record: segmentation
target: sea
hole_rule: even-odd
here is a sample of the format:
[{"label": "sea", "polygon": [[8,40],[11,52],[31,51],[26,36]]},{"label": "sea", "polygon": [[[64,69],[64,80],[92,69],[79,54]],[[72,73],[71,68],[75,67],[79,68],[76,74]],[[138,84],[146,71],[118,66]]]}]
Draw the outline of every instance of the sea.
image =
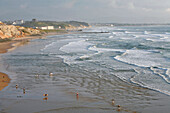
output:
[{"label": "sea", "polygon": [[[1,56],[7,71],[11,72],[15,72],[15,74],[10,76],[16,84],[16,80],[20,86],[29,87],[30,92],[34,89],[45,86],[54,88],[57,87],[67,87],[67,91],[72,92],[78,92],[84,96],[109,103],[114,98],[116,103],[120,104],[131,112],[136,109],[141,112],[144,109],[149,109],[149,107],[158,100],[160,95],[165,95],[168,99],[170,95],[170,25],[149,25],[147,26],[124,26],[102,27],[92,27],[79,32],[60,35],[48,36],[45,38],[32,40],[29,44],[19,47],[13,51]],[[52,78],[47,75],[52,71],[53,75]],[[39,79],[35,79],[35,75],[39,75]],[[154,104],[155,107],[160,105]]]}]

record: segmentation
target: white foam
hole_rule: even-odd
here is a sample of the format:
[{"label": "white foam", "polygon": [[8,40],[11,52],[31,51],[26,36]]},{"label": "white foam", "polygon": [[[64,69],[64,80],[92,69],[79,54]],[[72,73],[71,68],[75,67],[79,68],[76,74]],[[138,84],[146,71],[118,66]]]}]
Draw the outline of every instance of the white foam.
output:
[{"label": "white foam", "polygon": [[123,32],[113,32],[111,33],[115,36],[121,36],[126,34]]},{"label": "white foam", "polygon": [[68,53],[77,52],[87,52],[87,47],[93,44],[86,42],[86,40],[84,39],[82,39],[80,40],[68,43],[69,44],[65,45],[58,50]]},{"label": "white foam", "polygon": [[82,31],[84,32],[91,33],[95,33],[108,32],[108,31],[107,27],[95,27],[97,28],[86,29]]},{"label": "white foam", "polygon": [[166,39],[170,38],[166,36],[162,38],[159,39]]},{"label": "white foam", "polygon": [[[133,49],[135,50],[128,50],[120,56],[116,56],[115,59],[117,59],[117,60],[131,64],[132,64],[142,67],[150,67],[150,68],[153,72],[153,73],[158,75],[161,77],[158,79],[162,79],[164,80],[168,83],[170,83],[170,72],[169,74],[170,69],[169,68],[161,68],[167,65],[167,67],[169,63],[167,63],[167,61],[158,53],[160,52],[156,53],[153,53],[152,49],[151,51],[137,50]],[[165,90],[158,85],[158,86],[153,85],[158,83],[157,82],[153,84],[152,83],[148,83],[145,81],[144,80],[142,84],[142,80],[140,80],[137,82],[135,80],[131,79],[132,82],[135,83],[139,84],[146,87],[159,91],[164,93],[168,94],[170,93],[165,87]],[[152,78],[148,78],[148,76],[147,75],[145,79],[148,80]],[[141,76],[140,74],[140,77],[144,75],[143,73]],[[154,67],[158,67],[158,68],[152,68]],[[150,74],[145,74],[148,75]],[[159,67],[161,67],[160,69]],[[140,81],[140,83],[138,82]]]},{"label": "white foam", "polygon": [[82,60],[86,59],[90,59],[92,57],[96,55],[98,55],[102,53],[111,51],[118,52],[125,52],[125,50],[119,49],[115,49],[101,48],[97,48],[94,44],[94,46],[88,48],[88,50],[96,52],[92,54],[86,54],[79,57],[78,59],[82,59]]},{"label": "white foam", "polygon": [[170,42],[170,37],[165,37],[167,36],[160,38],[152,38],[152,37],[145,40],[149,40],[153,42]]},{"label": "white foam", "polygon": [[[140,82],[140,83],[135,81],[134,78],[135,80],[135,76],[129,80],[131,81],[131,82],[139,85],[143,87],[151,89],[165,94],[168,95],[170,95],[170,92],[168,90],[157,88],[156,86],[143,83],[144,82]],[[162,87],[163,87],[163,86],[162,85]]]},{"label": "white foam", "polygon": [[164,37],[166,35],[164,34],[149,34],[156,37]]},{"label": "white foam", "polygon": [[109,36],[109,38],[113,38],[113,36]]},{"label": "white foam", "polygon": [[97,55],[101,54],[103,52],[99,51],[93,54],[84,55],[79,57],[79,59],[85,60],[83,59],[89,59],[94,56]]},{"label": "white foam", "polygon": [[68,65],[80,63],[80,62],[82,62],[75,59],[80,59],[85,60],[83,59],[87,59],[92,55],[88,56],[90,55],[85,55],[79,56],[82,54],[87,54],[88,52],[88,46],[93,45],[90,43],[86,41],[89,39],[77,39],[73,41],[68,43],[68,44],[65,45],[60,48],[59,50],[64,52],[67,53],[76,54],[74,55],[66,55],[58,56],[56,57],[61,57],[63,59],[64,63],[67,63]]},{"label": "white foam", "polygon": [[102,52],[106,52],[110,51],[117,52],[125,52],[125,50],[121,49],[117,49],[103,48],[98,48],[95,46],[91,46],[93,47],[87,48],[92,51],[96,51],[101,53]]},{"label": "white foam", "polygon": [[116,35],[116,32],[112,32],[112,34]]},{"label": "white foam", "polygon": [[43,51],[52,46],[56,43],[54,42],[51,43],[47,45],[42,49],[40,50]]},{"label": "white foam", "polygon": [[150,34],[146,31],[144,31],[144,34]]},{"label": "white foam", "polygon": [[90,36],[84,35],[78,37],[83,38],[89,37]]},{"label": "white foam", "polygon": [[125,31],[126,35],[127,34],[131,32]]},{"label": "white foam", "polygon": [[125,31],[126,34],[139,34],[141,32],[137,32]]},{"label": "white foam", "polygon": [[131,82],[139,85],[143,87],[151,89],[157,91],[161,92],[165,94],[170,95],[169,83],[168,85],[165,81],[164,83],[163,80],[160,76],[160,78],[157,76],[153,74],[148,70],[135,69],[135,70],[137,73],[136,75],[130,78],[130,80]]},{"label": "white foam", "polygon": [[155,42],[158,41],[169,41],[170,39],[169,35],[165,34],[152,34],[144,33],[143,35],[141,34],[134,34],[133,36],[137,38],[143,38],[147,40]]},{"label": "white foam", "polygon": [[150,40],[154,42],[165,41],[165,42],[169,42],[170,40],[170,39],[169,35],[165,33],[166,34],[151,34],[147,35],[149,34],[143,36],[141,36],[146,38],[146,40]]},{"label": "white foam", "polygon": [[161,55],[154,56],[157,55],[153,53],[148,51],[140,50],[127,50],[125,53],[120,56],[113,57],[116,59],[120,61],[125,62],[131,64],[132,64],[143,67],[159,66],[161,62],[165,62],[165,59],[161,57]]},{"label": "white foam", "polygon": [[82,59],[85,59],[90,58],[90,55],[84,55],[78,58]]},{"label": "white foam", "polygon": [[164,33],[167,35],[170,35],[170,33],[168,32]]},{"label": "white foam", "polygon": [[73,36],[69,36],[71,35],[67,36],[67,38],[73,38]]},{"label": "white foam", "polygon": [[167,68],[166,74],[167,74],[170,79],[170,68]]},{"label": "white foam", "polygon": [[169,75],[169,71],[168,73],[169,69],[161,69],[167,72],[164,73],[168,76],[166,76],[157,70],[161,70],[159,69],[154,69],[153,67],[149,68],[156,74],[157,74],[163,78],[167,83],[170,83],[169,77],[170,79]]},{"label": "white foam", "polygon": [[72,56],[64,56],[58,55],[55,57],[59,57],[63,59],[63,62],[69,65],[78,63],[75,61],[76,57]]}]

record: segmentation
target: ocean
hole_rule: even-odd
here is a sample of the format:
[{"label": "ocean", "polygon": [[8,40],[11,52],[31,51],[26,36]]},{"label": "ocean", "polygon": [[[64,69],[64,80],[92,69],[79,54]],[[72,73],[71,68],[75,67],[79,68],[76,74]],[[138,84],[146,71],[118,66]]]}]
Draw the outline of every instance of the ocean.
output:
[{"label": "ocean", "polygon": [[[166,25],[155,25],[153,26],[126,26],[104,27],[93,27],[88,29],[84,29],[81,33],[64,34],[64,35],[47,36],[47,38],[41,39],[33,39],[30,44],[20,47],[13,51],[2,56],[3,62],[9,72],[15,72],[14,76],[11,76],[14,82],[24,87],[29,87],[29,90],[35,90],[34,96],[27,95],[27,98],[40,98],[35,95],[39,92],[35,89],[44,87],[54,87],[66,87],[68,92],[78,92],[84,96],[102,101],[108,104],[113,97],[116,102],[124,106],[124,108],[130,111],[136,110],[140,112],[144,109],[149,109],[149,107],[159,99],[159,95],[166,95],[168,99],[170,95],[170,26]],[[52,78],[47,75],[51,72],[54,73]],[[35,79],[35,74],[39,74],[39,79]],[[46,88],[45,92],[51,92]],[[11,94],[8,96],[12,98]]]}]

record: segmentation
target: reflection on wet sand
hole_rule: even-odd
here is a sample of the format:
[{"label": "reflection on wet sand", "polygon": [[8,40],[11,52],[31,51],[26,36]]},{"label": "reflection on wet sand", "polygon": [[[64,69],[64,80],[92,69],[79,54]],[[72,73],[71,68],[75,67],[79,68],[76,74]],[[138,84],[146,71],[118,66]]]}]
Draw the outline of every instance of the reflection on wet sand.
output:
[{"label": "reflection on wet sand", "polygon": [[7,74],[3,73],[0,72],[0,91],[3,89],[7,86],[8,86],[9,82],[10,84],[10,79]]}]

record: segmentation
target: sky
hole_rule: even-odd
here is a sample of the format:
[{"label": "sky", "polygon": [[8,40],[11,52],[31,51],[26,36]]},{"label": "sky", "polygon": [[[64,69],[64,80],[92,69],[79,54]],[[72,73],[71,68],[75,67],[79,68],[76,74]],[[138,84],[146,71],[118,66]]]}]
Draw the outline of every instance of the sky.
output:
[{"label": "sky", "polygon": [[25,20],[32,20],[30,19],[35,18],[38,20],[42,20],[63,21],[71,21],[69,20],[83,21],[91,23],[170,23],[170,0],[0,0],[0,21],[10,20],[10,21],[22,19]]}]

